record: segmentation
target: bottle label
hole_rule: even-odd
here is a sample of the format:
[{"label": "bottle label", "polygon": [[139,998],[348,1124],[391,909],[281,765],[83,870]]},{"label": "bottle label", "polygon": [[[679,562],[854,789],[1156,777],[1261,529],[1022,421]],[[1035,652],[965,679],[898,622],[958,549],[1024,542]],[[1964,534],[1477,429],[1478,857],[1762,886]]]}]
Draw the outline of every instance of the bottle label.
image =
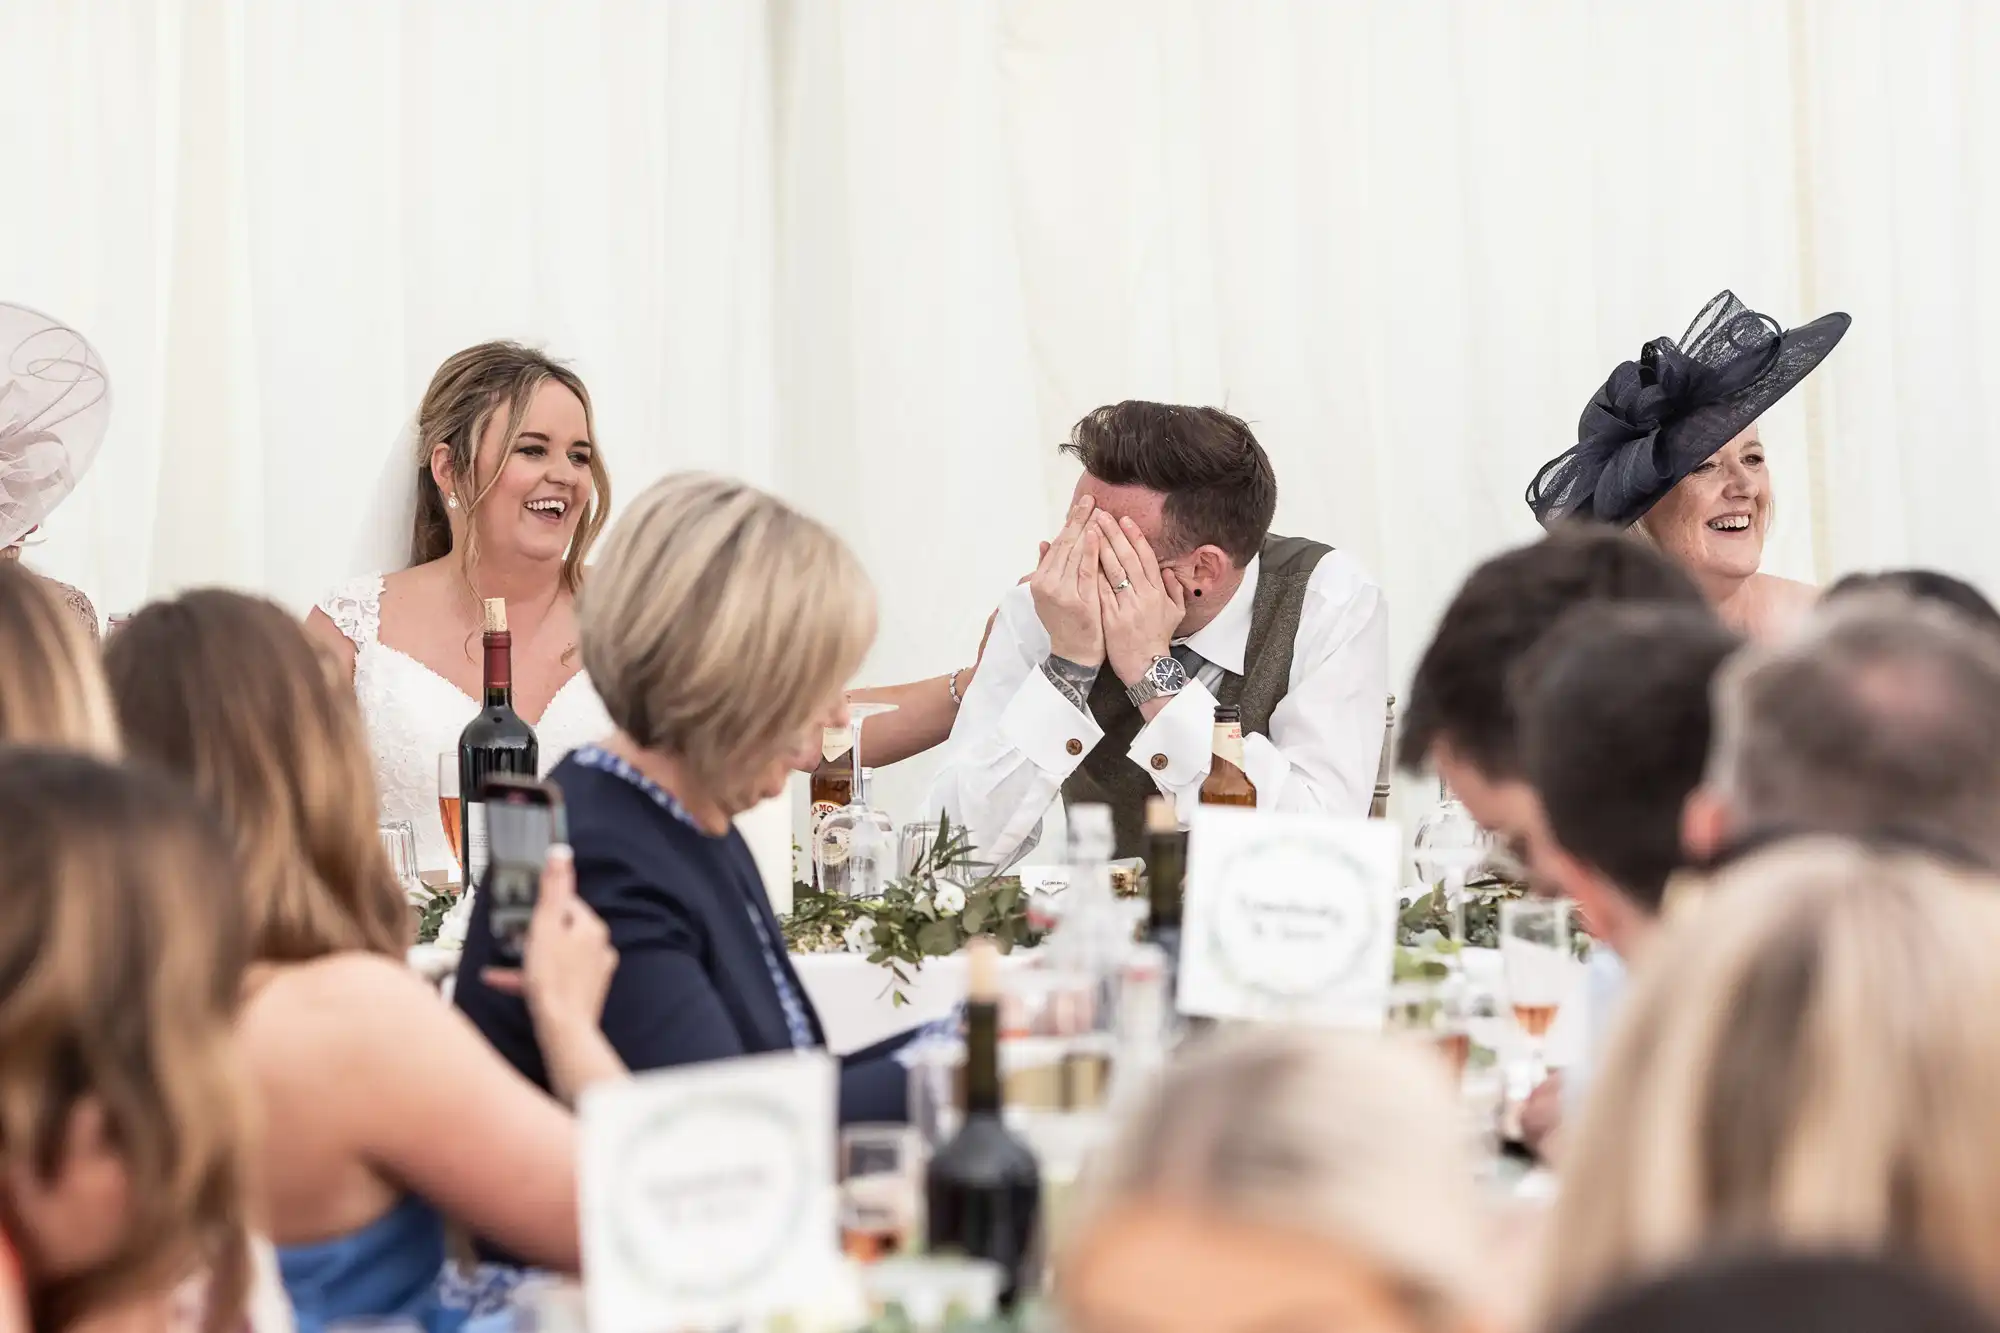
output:
[{"label": "bottle label", "polygon": [[848,728],[824,728],[822,739],[822,757],[829,764],[850,750],[850,732]]},{"label": "bottle label", "polygon": [[820,859],[823,864],[829,867],[844,865],[849,856],[852,831],[844,827],[825,831],[819,836]]},{"label": "bottle label", "polygon": [[477,887],[482,880],[489,860],[488,839],[483,801],[465,801],[464,806],[466,817],[466,887]]},{"label": "bottle label", "polygon": [[827,816],[842,808],[839,804],[829,801],[816,801],[811,804],[810,815],[810,827],[816,832]]},{"label": "bottle label", "polygon": [[1240,723],[1216,724],[1213,732],[1212,753],[1217,757],[1228,761],[1240,769],[1244,766],[1244,747]]}]

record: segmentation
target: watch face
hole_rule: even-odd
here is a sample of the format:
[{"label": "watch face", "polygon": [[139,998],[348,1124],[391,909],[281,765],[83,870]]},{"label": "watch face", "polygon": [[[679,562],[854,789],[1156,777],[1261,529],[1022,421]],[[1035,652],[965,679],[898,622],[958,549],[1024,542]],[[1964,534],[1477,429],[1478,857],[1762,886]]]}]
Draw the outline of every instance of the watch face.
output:
[{"label": "watch face", "polygon": [[1148,674],[1154,686],[1162,693],[1177,691],[1185,687],[1187,680],[1185,669],[1177,659],[1170,657],[1161,657],[1154,662]]}]

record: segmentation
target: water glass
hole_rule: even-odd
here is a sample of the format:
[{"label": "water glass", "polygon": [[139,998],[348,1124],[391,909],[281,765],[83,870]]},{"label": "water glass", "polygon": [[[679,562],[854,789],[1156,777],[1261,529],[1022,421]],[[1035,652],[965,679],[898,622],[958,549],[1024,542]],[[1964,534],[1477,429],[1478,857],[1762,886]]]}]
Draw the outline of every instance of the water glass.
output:
[{"label": "water glass", "polygon": [[379,836],[392,870],[410,905],[421,908],[427,904],[434,894],[421,880],[413,828],[409,821],[390,821],[379,825]]},{"label": "water glass", "polygon": [[922,1136],[909,1126],[889,1124],[858,1124],[843,1128],[840,1134],[840,1224],[843,1251],[854,1261],[867,1264],[915,1250],[921,1232],[925,1154]]},{"label": "water glass", "polygon": [[938,821],[922,821],[903,824],[900,832],[899,875],[914,876],[922,869],[927,869],[926,879],[935,879],[932,857],[936,850],[941,826]]},{"label": "water glass", "polygon": [[1481,868],[1492,852],[1492,839],[1460,801],[1447,798],[1423,817],[1414,835],[1413,858],[1418,877],[1443,896],[1452,941],[1463,948],[1466,941],[1464,922],[1465,885],[1472,874]]}]

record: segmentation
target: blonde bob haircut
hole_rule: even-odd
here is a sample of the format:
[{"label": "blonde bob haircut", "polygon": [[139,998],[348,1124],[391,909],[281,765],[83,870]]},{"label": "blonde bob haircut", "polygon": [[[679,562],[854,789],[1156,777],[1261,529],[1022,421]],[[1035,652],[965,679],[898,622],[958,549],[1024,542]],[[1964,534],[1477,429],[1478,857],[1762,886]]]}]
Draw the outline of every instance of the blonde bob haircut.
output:
[{"label": "blonde bob haircut", "polygon": [[294,962],[354,949],[402,959],[411,937],[409,910],[380,840],[372,762],[351,682],[288,612],[263,599],[223,590],[201,590],[141,609],[106,645],[106,668],[129,749],[188,781],[216,812],[235,845],[250,917],[253,955],[260,962]]},{"label": "blonde bob haircut", "polygon": [[790,752],[860,666],[875,634],[876,613],[873,587],[854,553],[827,527],[744,482],[687,472],[666,477],[632,501],[613,530],[580,596],[582,656],[590,677],[616,727],[640,747],[672,754],[707,795],[733,814],[754,803],[757,775]]},{"label": "blonde bob haircut", "polygon": [[1185,1046],[1088,1167],[1064,1267],[1082,1263],[1095,1231],[1121,1210],[1168,1202],[1325,1240],[1371,1263],[1424,1320],[1465,1314],[1479,1300],[1480,1205],[1463,1117],[1441,1061],[1431,1049],[1379,1036],[1276,1027],[1232,1030]]},{"label": "blonde bob haircut", "polygon": [[61,1329],[134,1298],[165,1295],[190,1275],[206,1273],[209,1333],[238,1327],[250,1281],[250,1244],[246,1214],[248,1106],[231,1035],[247,959],[244,924],[227,846],[208,813],[164,775],[72,752],[3,746],[0,756],[0,1006],[0,1199],[11,1228],[17,1220],[14,1191],[60,1186],[84,1113],[95,1110],[126,1178],[123,1229],[109,1253],[87,1270],[58,1275],[27,1273],[34,1329]]},{"label": "blonde bob haircut", "polygon": [[0,743],[59,747],[115,758],[119,753],[118,729],[104,678],[98,649],[52,584],[13,561],[0,561]]},{"label": "blonde bob haircut", "polygon": [[1817,839],[1779,846],[1729,869],[1650,949],[1591,1090],[1553,1222],[1543,1312],[1562,1324],[1611,1286],[1646,1278],[1713,1248],[1817,1248],[1904,1256],[1966,1284],[1993,1306],[2000,1300],[2000,1152],[1994,1148],[1993,1114],[2000,1101],[2000,1051],[1991,1024],[2000,1007],[2000,883],[1916,856]]}]

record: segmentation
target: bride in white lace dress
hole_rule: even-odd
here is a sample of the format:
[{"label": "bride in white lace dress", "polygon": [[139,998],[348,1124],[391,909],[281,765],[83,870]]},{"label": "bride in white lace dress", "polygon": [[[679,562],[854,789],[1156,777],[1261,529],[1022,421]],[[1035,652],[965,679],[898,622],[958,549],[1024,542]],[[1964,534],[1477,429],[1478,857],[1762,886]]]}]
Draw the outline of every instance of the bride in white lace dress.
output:
[{"label": "bride in white lace dress", "polygon": [[587,390],[575,373],[533,350],[507,343],[486,343],[454,355],[436,372],[420,408],[412,480],[418,491],[411,568],[357,580],[329,594],[309,616],[306,627],[350,664],[372,751],[383,820],[409,820],[417,835],[419,863],[426,870],[455,870],[438,805],[439,757],[455,753],[459,731],[481,709],[481,598],[505,598],[513,641],[514,708],[537,732],[541,767],[549,769],[570,749],[614,730],[577,654],[575,596],[588,552],[611,502],[608,475],[597,453]]}]

